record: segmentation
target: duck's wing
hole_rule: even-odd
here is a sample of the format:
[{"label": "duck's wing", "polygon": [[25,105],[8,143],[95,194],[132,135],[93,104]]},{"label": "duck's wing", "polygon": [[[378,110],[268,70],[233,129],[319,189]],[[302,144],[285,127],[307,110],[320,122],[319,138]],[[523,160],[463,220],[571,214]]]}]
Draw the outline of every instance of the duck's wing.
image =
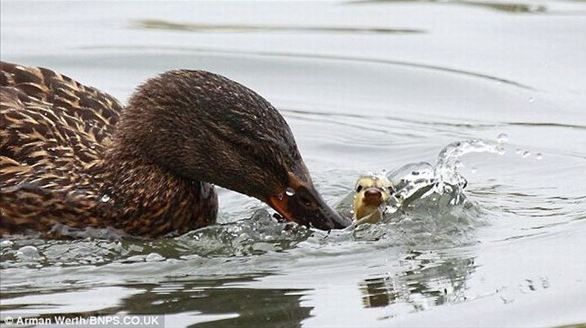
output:
[{"label": "duck's wing", "polygon": [[17,184],[37,182],[44,175],[50,175],[53,182],[59,173],[70,178],[82,169],[94,165],[100,160],[113,132],[114,125],[118,120],[122,107],[118,101],[111,96],[93,88],[85,86],[65,76],[47,69],[35,67],[27,67],[8,63],[0,62],[0,185],[9,186]]},{"label": "duck's wing", "polygon": [[41,225],[50,226],[62,218],[80,218],[95,201],[95,187],[87,170],[100,163],[122,109],[120,103],[111,96],[48,69],[23,66],[0,62],[0,233],[20,231],[24,228],[41,231]]}]

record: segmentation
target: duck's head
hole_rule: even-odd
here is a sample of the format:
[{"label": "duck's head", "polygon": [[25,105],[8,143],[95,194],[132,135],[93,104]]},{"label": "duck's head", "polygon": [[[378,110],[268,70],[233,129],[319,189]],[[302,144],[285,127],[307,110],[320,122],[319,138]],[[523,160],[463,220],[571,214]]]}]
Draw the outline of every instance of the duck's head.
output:
[{"label": "duck's head", "polygon": [[376,223],[382,219],[383,206],[389,201],[393,190],[391,183],[385,176],[373,176],[361,176],[357,181],[355,185],[355,193],[353,199],[353,211],[355,216],[355,220],[359,223]]},{"label": "duck's head", "polygon": [[349,220],[343,218],[326,204],[315,188],[297,147],[289,126],[275,108],[258,94],[242,85],[222,76],[203,71],[178,70],[165,73],[144,83],[133,95],[119,122],[116,137],[119,145],[134,151],[177,176],[194,181],[204,181],[254,197],[268,204],[286,219],[322,229],[343,228],[350,224]]}]

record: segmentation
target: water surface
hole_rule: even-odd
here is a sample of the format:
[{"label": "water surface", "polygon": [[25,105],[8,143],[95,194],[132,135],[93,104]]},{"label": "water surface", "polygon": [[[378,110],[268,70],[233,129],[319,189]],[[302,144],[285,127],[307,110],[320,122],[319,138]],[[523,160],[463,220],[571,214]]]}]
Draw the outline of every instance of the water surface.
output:
[{"label": "water surface", "polygon": [[171,68],[205,69],[222,74],[253,88],[274,104],[289,122],[314,180],[328,202],[338,204],[352,189],[355,178],[366,172],[390,172],[409,163],[427,162],[436,166],[441,151],[455,142],[477,139],[499,144],[503,151],[470,152],[451,162],[467,181],[464,204],[441,204],[442,198],[428,198],[381,224],[328,233],[273,221],[265,204],[221,189],[219,224],[178,237],[149,241],[86,238],[73,241],[46,241],[30,237],[1,241],[1,315],[164,313],[167,327],[198,326],[559,326],[586,322],[586,257],[586,82],[585,3],[580,1],[371,1],[256,3],[118,2],[47,2],[1,1],[1,60],[49,67],[126,100],[140,81]]}]

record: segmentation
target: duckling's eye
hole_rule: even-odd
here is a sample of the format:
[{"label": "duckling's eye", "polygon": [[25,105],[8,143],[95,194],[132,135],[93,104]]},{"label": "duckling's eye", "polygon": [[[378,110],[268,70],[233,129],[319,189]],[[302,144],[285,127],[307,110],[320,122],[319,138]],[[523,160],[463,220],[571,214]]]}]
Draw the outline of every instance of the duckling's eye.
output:
[{"label": "duckling's eye", "polygon": [[358,185],[356,189],[356,192],[360,192],[363,188],[361,185]]}]

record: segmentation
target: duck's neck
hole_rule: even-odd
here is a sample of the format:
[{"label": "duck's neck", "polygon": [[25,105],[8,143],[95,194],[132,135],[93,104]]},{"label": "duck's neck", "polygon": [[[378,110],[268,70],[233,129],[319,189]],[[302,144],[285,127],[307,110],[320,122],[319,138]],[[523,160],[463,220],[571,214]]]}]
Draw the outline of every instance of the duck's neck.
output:
[{"label": "duck's neck", "polygon": [[146,159],[131,148],[118,145],[106,152],[105,157],[98,181],[104,181],[99,192],[97,209],[104,216],[109,216],[112,226],[134,235],[149,236],[159,236],[174,232],[183,233],[215,222],[217,211],[217,197],[212,185],[202,182],[189,180],[174,175],[170,172]]}]

